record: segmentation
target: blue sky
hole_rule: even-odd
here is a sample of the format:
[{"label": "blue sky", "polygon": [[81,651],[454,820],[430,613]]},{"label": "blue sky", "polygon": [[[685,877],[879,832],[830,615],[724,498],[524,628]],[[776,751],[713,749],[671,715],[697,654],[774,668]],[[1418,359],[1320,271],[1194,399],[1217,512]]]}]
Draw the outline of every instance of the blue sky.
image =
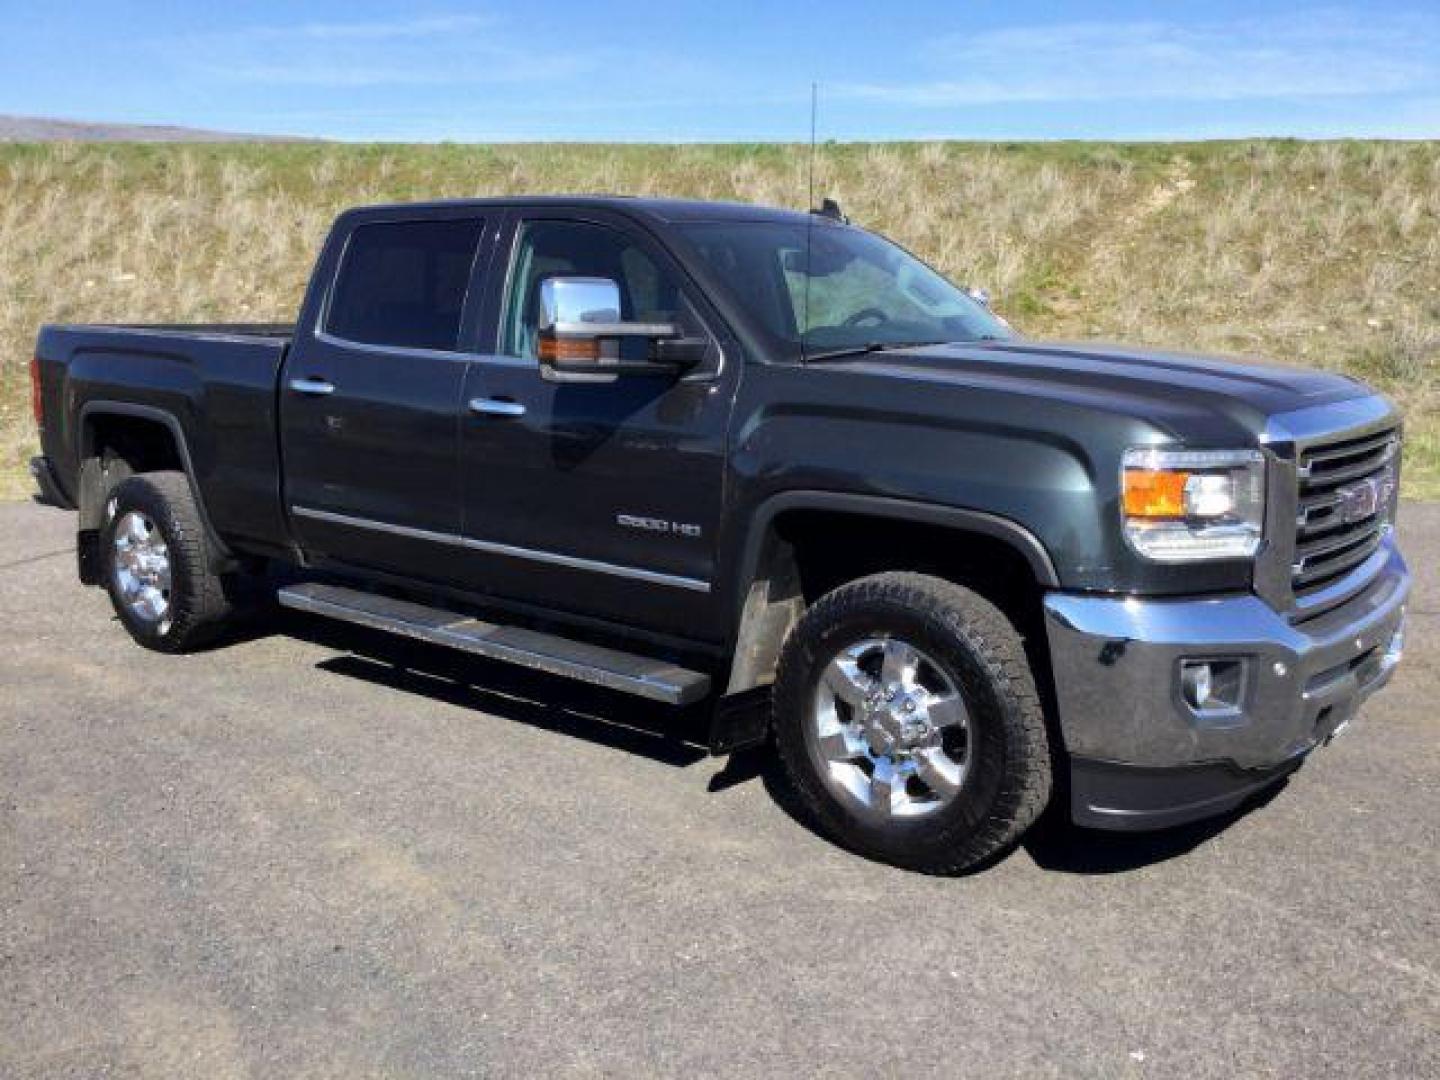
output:
[{"label": "blue sky", "polygon": [[190,126],[359,140],[795,140],[807,136],[809,83],[821,85],[820,136],[833,139],[960,138],[1212,138],[1250,135],[1440,137],[1440,4],[1379,1],[1334,5],[1235,3],[912,2],[905,0],[756,3],[731,2],[587,3],[574,0],[367,2],[166,2],[0,0],[0,113]]}]

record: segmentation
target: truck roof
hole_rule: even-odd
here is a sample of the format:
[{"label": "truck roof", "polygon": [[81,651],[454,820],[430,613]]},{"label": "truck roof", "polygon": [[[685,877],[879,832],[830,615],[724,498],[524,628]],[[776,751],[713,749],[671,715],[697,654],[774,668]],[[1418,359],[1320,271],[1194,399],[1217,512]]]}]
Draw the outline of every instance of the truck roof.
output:
[{"label": "truck roof", "polygon": [[375,212],[464,208],[558,207],[613,210],[620,213],[647,217],[660,222],[739,221],[805,223],[809,216],[802,211],[746,203],[616,195],[517,195],[369,205],[356,207],[346,213],[368,215]]}]

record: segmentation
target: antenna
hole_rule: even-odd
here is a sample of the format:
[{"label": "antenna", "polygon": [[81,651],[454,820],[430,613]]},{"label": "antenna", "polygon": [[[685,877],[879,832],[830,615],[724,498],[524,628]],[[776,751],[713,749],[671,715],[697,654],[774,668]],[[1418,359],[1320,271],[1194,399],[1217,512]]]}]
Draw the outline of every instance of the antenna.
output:
[{"label": "antenna", "polygon": [[818,104],[818,83],[812,82],[810,122],[810,140],[808,170],[808,195],[807,210],[815,207],[815,177],[816,139]]},{"label": "antenna", "polygon": [[805,255],[802,324],[800,330],[801,359],[803,363],[806,355],[806,338],[809,326],[809,302],[810,296],[812,236],[814,224],[816,143],[818,104],[818,82],[811,82],[810,142],[808,166],[808,194],[806,210],[806,251]]}]

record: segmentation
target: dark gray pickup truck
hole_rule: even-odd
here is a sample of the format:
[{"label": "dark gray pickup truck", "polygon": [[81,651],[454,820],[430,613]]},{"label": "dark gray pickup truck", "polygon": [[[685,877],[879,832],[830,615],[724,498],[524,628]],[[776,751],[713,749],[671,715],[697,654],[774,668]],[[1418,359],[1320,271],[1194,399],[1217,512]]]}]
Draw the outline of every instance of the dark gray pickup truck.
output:
[{"label": "dark gray pickup truck", "polygon": [[1343,727],[1398,663],[1409,576],[1393,536],[1401,430],[1390,403],[1346,376],[1126,348],[1032,342],[902,249],[827,212],[628,198],[511,198],[355,209],[336,221],[294,327],[47,326],[40,333],[33,377],[43,449],[33,471],[48,500],[78,509],[79,577],[108,589],[121,622],[142,646],[177,652],[211,638],[254,582],[277,582],[281,604],[674,704],[711,708],[714,751],[773,740],[805,814],[853,850],[928,872],[957,872],[1014,843],[1053,799],[1083,825],[1124,829],[1163,827],[1224,811],[1289,772]]}]

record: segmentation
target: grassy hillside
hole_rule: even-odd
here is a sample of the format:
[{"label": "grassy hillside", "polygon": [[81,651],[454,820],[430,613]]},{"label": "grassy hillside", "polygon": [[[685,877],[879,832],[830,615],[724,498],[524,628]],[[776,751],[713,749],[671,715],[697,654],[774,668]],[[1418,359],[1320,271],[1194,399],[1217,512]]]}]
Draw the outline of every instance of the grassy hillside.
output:
[{"label": "grassy hillside", "polygon": [[[1440,144],[1250,142],[1163,145],[947,143],[825,146],[819,161],[819,191],[836,196],[854,220],[892,235],[959,281],[987,285],[999,310],[1034,336],[1106,338],[1270,358],[1352,372],[1391,392],[1408,414],[1405,490],[1415,496],[1440,497]],[[207,146],[17,144],[0,146],[0,496],[18,496],[30,488],[22,464],[35,447],[25,374],[36,328],[44,320],[287,320],[291,318],[331,215],[353,203],[527,191],[659,193],[803,206],[805,193],[804,152],[787,146],[375,146],[243,144]]]}]

